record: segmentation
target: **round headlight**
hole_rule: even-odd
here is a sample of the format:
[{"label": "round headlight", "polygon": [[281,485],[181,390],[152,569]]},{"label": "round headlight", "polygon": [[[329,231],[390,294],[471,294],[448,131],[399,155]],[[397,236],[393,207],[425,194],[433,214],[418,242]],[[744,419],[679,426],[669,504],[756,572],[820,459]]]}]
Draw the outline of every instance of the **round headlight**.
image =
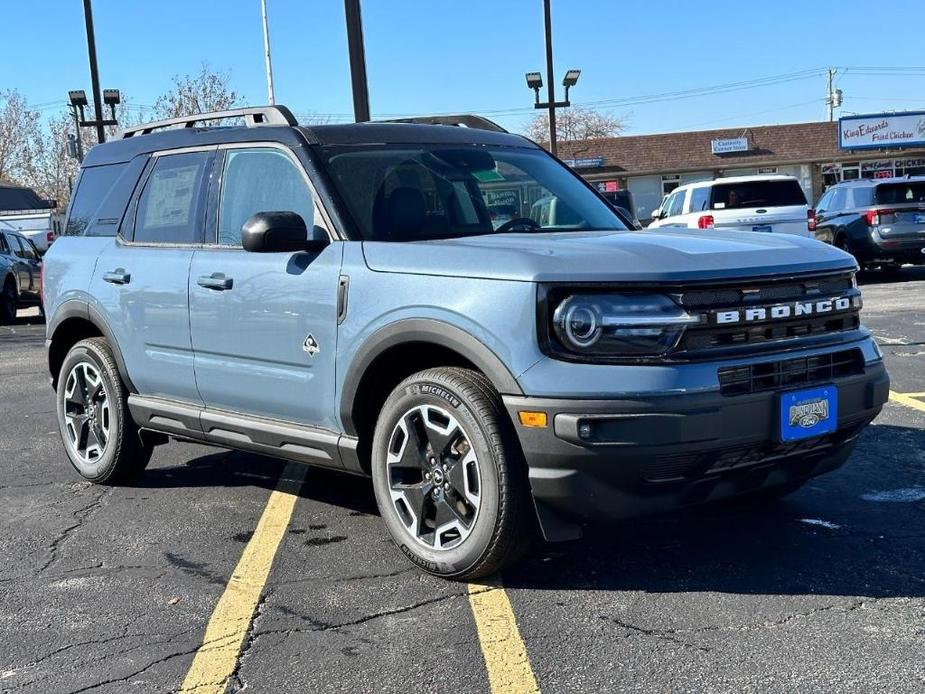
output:
[{"label": "round headlight", "polygon": [[565,331],[569,340],[579,347],[587,347],[592,345],[600,338],[602,331],[600,316],[593,305],[573,304],[566,309],[564,320]]}]

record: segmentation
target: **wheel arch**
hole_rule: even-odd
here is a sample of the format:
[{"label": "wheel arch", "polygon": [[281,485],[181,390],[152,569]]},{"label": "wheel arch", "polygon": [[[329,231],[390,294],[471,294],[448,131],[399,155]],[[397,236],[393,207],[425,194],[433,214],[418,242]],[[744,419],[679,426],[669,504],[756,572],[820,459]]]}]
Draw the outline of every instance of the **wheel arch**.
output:
[{"label": "wheel arch", "polygon": [[359,439],[358,453],[364,468],[368,462],[368,448],[375,420],[382,403],[395,386],[411,374],[435,366],[460,366],[477,370],[485,375],[500,394],[522,394],[522,390],[514,377],[498,356],[482,342],[462,329],[445,322],[431,319],[406,319],[388,325],[375,332],[356,353],[345,376],[339,401],[339,415],[346,434]]},{"label": "wheel arch", "polygon": [[70,349],[79,341],[91,337],[104,337],[112,351],[119,373],[129,392],[133,393],[137,392],[128,374],[122,354],[113,332],[101,314],[86,302],[72,299],[63,303],[55,312],[54,316],[49,321],[46,333],[49,337],[46,341],[48,364],[52,387],[56,389],[60,368]]}]

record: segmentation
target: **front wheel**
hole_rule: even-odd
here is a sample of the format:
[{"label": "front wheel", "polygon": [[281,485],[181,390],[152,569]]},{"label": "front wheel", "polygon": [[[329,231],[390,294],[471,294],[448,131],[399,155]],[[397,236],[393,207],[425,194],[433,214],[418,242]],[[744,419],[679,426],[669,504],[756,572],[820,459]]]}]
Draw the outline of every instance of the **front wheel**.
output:
[{"label": "front wheel", "polygon": [[127,392],[122,382],[112,352],[104,338],[89,338],[76,343],[68,353],[61,367],[57,390],[57,416],[61,437],[70,462],[79,474],[89,481],[101,484],[116,484],[130,482],[144,470],[150,458],[151,448],[142,444],[127,406]]},{"label": "front wheel", "polygon": [[527,546],[531,534],[526,473],[515,437],[497,394],[485,376],[468,369],[442,367],[419,372],[398,385],[383,405],[375,430],[372,457],[372,473],[377,504],[392,539],[409,559],[430,574],[456,579],[474,579],[494,573],[518,558]]}]

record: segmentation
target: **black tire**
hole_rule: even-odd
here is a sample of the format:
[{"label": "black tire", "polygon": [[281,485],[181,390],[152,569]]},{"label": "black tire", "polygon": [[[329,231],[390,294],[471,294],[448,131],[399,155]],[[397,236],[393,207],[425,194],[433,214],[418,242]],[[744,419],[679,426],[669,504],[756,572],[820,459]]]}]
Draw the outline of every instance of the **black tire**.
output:
[{"label": "black tire", "polygon": [[[93,483],[115,485],[129,483],[138,477],[148,464],[152,451],[151,447],[143,445],[127,406],[127,391],[121,379],[111,350],[105,339],[97,337],[83,340],[74,345],[68,353],[59,373],[56,397],[57,403],[57,417],[62,441],[70,463],[81,476]],[[80,440],[74,441],[75,422],[89,409],[89,405],[75,405],[75,397],[67,397],[69,388],[76,394],[75,388],[81,388],[79,374],[82,370],[85,386],[88,372],[97,374],[102,388],[100,401],[93,409],[93,421],[85,418],[88,430],[92,432],[95,426],[101,431],[106,427],[107,434],[102,444],[97,446],[96,457],[89,457],[91,433],[87,433],[84,445],[86,456],[80,452]],[[84,402],[93,402],[86,394],[90,389],[82,388]],[[99,442],[101,437],[93,432],[94,441]],[[106,403],[104,419],[102,407]]]},{"label": "black tire", "polygon": [[[525,464],[516,438],[498,395],[487,378],[475,371],[453,367],[439,367],[416,373],[399,384],[384,403],[375,428],[372,456],[372,474],[377,504],[390,535],[406,557],[426,572],[449,579],[470,580],[493,574],[517,560],[526,550],[534,534]],[[430,544],[410,530],[402,518],[401,502],[392,499],[394,470],[389,469],[390,446],[395,451],[396,439],[405,439],[397,428],[420,407],[451,415],[459,426],[459,437],[446,437],[451,467],[453,454],[469,466],[456,474],[473,475],[472,464],[477,468],[479,505],[464,536],[438,549],[436,539]],[[428,463],[424,452],[419,475],[432,474],[430,492],[424,492],[419,517],[424,518],[426,504],[437,507],[436,494],[449,505],[454,499],[455,509],[467,503],[455,484],[445,492],[439,490],[437,472],[425,473]],[[476,456],[474,463],[456,448],[461,445]],[[438,535],[439,512],[435,512],[432,528],[434,537]],[[454,479],[452,466],[444,484]],[[470,487],[472,477],[468,477],[463,486]],[[427,443],[426,451],[432,451],[431,443]]]},{"label": "black tire", "polygon": [[16,321],[18,298],[15,282],[10,278],[7,277],[0,292],[0,325],[8,325]]}]

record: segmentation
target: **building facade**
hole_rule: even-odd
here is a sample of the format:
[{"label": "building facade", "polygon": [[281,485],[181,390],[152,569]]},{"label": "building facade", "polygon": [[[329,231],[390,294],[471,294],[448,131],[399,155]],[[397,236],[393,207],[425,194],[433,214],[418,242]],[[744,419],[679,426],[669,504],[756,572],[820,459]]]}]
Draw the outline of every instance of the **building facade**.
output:
[{"label": "building facade", "polygon": [[885,145],[852,149],[842,148],[844,122],[812,122],[808,123],[594,139],[559,143],[559,156],[604,193],[627,189],[633,194],[639,219],[647,222],[665,194],[682,184],[721,177],[775,173],[793,175],[799,180],[812,206],[828,185],[843,180],[901,175],[925,175],[925,144],[917,143],[910,146]]}]

